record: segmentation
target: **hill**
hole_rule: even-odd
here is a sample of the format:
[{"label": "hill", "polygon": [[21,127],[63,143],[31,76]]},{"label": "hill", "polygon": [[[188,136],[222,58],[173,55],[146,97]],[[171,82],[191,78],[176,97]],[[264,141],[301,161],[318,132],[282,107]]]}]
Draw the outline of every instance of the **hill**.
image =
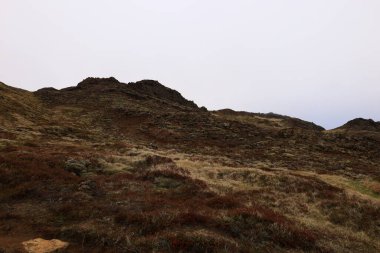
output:
[{"label": "hill", "polygon": [[0,83],[0,252],[16,252],[21,246],[21,242],[40,237],[47,239],[56,238],[69,243],[68,252],[380,252],[380,134],[377,121],[357,119],[337,129],[328,131],[313,123],[282,115],[241,112],[230,110],[209,111],[184,98],[180,93],[152,80],[145,80],[134,83],[124,83],[112,78],[87,78],[74,86],[62,89],[46,88],[33,92],[17,89]]},{"label": "hill", "polygon": [[44,114],[43,109],[39,100],[30,92],[23,90],[14,88],[6,85],[0,82],[0,107],[1,111],[0,116],[0,126],[14,126],[18,124],[20,126],[25,126],[37,121],[41,119],[40,115]]},{"label": "hill", "polygon": [[363,131],[380,132],[380,122],[375,122],[374,120],[370,119],[357,118],[348,122],[342,126],[336,129],[351,131]]}]

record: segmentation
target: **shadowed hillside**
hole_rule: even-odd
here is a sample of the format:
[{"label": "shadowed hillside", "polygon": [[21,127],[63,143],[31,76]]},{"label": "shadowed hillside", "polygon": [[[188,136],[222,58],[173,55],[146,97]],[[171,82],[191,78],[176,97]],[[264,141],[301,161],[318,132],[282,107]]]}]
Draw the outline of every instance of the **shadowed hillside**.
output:
[{"label": "shadowed hillside", "polygon": [[62,89],[44,88],[32,93],[0,84],[0,252],[18,252],[21,242],[40,237],[47,239],[57,238],[70,244],[67,252],[380,252],[380,138],[379,123],[371,120],[356,119],[337,129],[328,131],[313,123],[282,115],[241,112],[230,110],[209,111],[184,98],[180,93],[164,86],[157,81],[147,80],[126,84],[112,78],[87,78],[75,86]]}]

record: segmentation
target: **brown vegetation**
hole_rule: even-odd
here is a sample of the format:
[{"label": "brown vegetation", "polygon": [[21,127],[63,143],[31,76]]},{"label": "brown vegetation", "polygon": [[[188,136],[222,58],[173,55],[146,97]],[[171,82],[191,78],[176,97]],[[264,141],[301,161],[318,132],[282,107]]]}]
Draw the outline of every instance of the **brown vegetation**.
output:
[{"label": "brown vegetation", "polygon": [[[0,124],[0,252],[15,252],[22,241],[40,237],[47,239],[57,238],[69,242],[68,252],[380,252],[380,200],[379,191],[380,137],[376,131],[341,130],[325,131],[311,123],[276,114],[253,114],[229,111],[208,112],[199,108],[176,92],[166,88],[153,81],[130,84],[123,84],[112,78],[104,79],[89,78],[77,86],[62,90],[44,89],[33,94],[1,85]],[[1,103],[5,99],[20,104],[12,108]]]}]

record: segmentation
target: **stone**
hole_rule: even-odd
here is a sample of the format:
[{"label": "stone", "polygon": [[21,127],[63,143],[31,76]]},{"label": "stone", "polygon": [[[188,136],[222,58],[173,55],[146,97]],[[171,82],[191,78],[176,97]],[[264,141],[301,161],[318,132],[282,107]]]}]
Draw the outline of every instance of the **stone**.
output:
[{"label": "stone", "polygon": [[66,170],[75,174],[78,176],[79,176],[84,172],[86,171],[86,162],[81,160],[80,161],[72,159],[70,159],[66,161],[65,166],[65,170]]},{"label": "stone", "polygon": [[45,240],[41,238],[38,238],[23,242],[22,243],[22,244],[27,253],[53,253],[64,252],[64,251],[69,245],[69,243],[55,239],[49,240]]}]

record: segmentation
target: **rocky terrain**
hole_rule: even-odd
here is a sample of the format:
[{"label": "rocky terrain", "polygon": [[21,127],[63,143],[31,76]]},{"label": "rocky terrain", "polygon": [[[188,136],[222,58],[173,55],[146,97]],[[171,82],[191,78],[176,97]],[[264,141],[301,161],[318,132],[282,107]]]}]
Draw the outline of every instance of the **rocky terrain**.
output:
[{"label": "rocky terrain", "polygon": [[326,130],[316,124],[283,115],[241,112],[230,110],[209,111],[184,98],[180,93],[151,80],[125,84],[112,78],[87,78],[75,86],[60,90],[46,88],[33,92],[17,89],[0,83],[0,252],[24,252],[23,242],[55,239],[64,244],[67,252],[339,252],[380,252],[380,122],[363,119],[355,119],[334,130]]}]

